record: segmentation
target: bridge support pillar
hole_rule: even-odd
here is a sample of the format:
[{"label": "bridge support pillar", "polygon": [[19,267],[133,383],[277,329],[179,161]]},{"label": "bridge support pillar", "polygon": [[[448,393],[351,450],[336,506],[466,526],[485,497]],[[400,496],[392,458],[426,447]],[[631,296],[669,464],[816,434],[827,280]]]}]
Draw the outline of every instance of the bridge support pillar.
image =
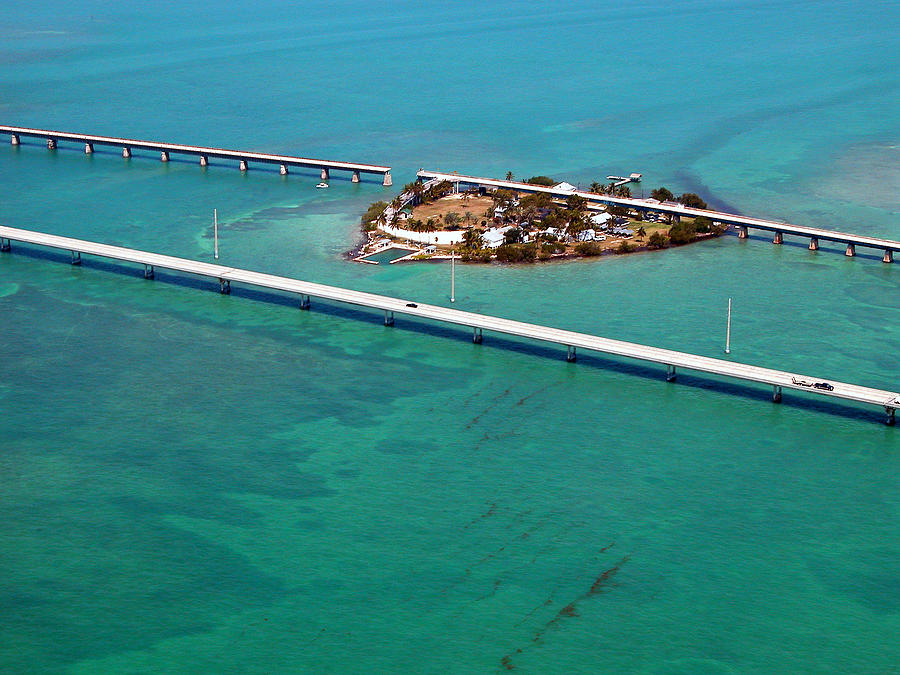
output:
[{"label": "bridge support pillar", "polygon": [[885,250],[884,252],[883,259],[882,259],[884,263],[892,263],[893,261],[893,252],[890,250]]},{"label": "bridge support pillar", "polygon": [[847,248],[845,254],[848,257],[855,257],[856,254],[855,249],[855,245],[852,243],[848,243]]},{"label": "bridge support pillar", "polygon": [[389,171],[384,174],[383,185],[387,187],[392,186],[392,179],[391,174]]},{"label": "bridge support pillar", "polygon": [[783,243],[783,233],[777,230],[774,234],[773,240],[773,244],[778,245],[784,244]]},{"label": "bridge support pillar", "polygon": [[353,171],[352,175],[351,182],[355,183],[359,183],[360,181],[360,172],[358,171]]},{"label": "bridge support pillar", "polygon": [[747,239],[748,237],[748,230],[747,226],[739,226],[738,231],[738,238],[741,239]]},{"label": "bridge support pillar", "polygon": [[483,340],[483,333],[481,328],[475,327],[473,330],[473,343],[478,344],[482,344]]},{"label": "bridge support pillar", "polygon": [[891,407],[885,407],[885,412],[886,410],[887,416],[885,422],[886,425],[890,426],[894,426],[896,422],[896,409]]},{"label": "bridge support pillar", "polygon": [[11,145],[20,145],[20,138],[18,134],[11,134]]},{"label": "bridge support pillar", "polygon": [[289,172],[286,164],[281,164],[279,170],[280,175],[285,176],[283,175],[288,175]]},{"label": "bridge support pillar", "polygon": [[71,264],[75,266],[81,265],[82,262],[81,257],[81,253],[76,251],[71,251]]},{"label": "bridge support pillar", "polygon": [[676,380],[676,370],[675,366],[671,365],[667,365],[666,380],[668,382],[672,382]]},{"label": "bridge support pillar", "polygon": [[207,155],[203,155],[201,154],[199,158],[199,162],[201,167],[207,167],[209,163],[208,157]]},{"label": "bridge support pillar", "polygon": [[47,138],[47,147],[49,150],[53,150],[57,149],[57,140],[53,138],[49,138],[48,140]]},{"label": "bridge support pillar", "polygon": [[239,166],[239,170],[245,173],[248,169],[248,164],[246,160],[240,160]]},{"label": "bridge support pillar", "polygon": [[815,251],[819,250],[819,242],[818,238],[814,237],[813,236],[810,240],[809,249],[811,251]]},{"label": "bridge support pillar", "polygon": [[170,159],[169,152],[167,151],[161,151],[161,155],[160,158],[162,162],[168,162]]},{"label": "bridge support pillar", "polygon": [[84,150],[85,154],[91,154],[95,151],[94,150],[93,144],[88,142],[89,143],[85,143]]},{"label": "bridge support pillar", "polygon": [[384,310],[384,326],[394,326],[394,315],[392,311]]},{"label": "bridge support pillar", "polygon": [[131,158],[132,155],[131,150],[129,147],[123,147],[122,153],[122,157],[127,159]]},{"label": "bridge support pillar", "polygon": [[11,243],[9,239],[0,238],[0,252],[7,252],[11,251]]},{"label": "bridge support pillar", "polygon": [[772,399],[774,403],[782,403],[782,387],[778,385],[773,385],[773,392]]},{"label": "bridge support pillar", "polygon": [[321,171],[320,177],[322,181],[328,180],[330,176],[329,173],[329,169],[327,168],[322,168]]},{"label": "bridge support pillar", "polygon": [[145,279],[154,279],[155,275],[154,266],[146,264],[144,266],[144,275],[143,275]]},{"label": "bridge support pillar", "polygon": [[576,353],[576,348],[572,346],[567,346],[567,362],[575,362],[577,358]]},{"label": "bridge support pillar", "polygon": [[220,284],[220,293],[228,295],[231,291],[230,280],[227,280],[219,278],[218,280]]},{"label": "bridge support pillar", "polygon": [[300,310],[310,310],[311,304],[310,300],[310,296],[302,294],[300,296]]},{"label": "bridge support pillar", "polygon": [[681,216],[677,214],[675,214],[672,219],[674,224],[679,224]]}]

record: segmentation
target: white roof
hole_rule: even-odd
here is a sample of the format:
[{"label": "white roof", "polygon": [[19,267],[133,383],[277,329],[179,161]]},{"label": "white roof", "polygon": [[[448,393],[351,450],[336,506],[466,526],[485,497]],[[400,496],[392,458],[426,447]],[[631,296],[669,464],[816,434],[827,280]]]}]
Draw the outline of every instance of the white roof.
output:
[{"label": "white roof", "polygon": [[595,224],[601,224],[606,223],[612,219],[612,215],[608,213],[605,212],[601,213],[596,213],[591,215],[590,220]]},{"label": "white roof", "polygon": [[577,187],[567,182],[562,182],[553,186],[554,191],[555,190],[569,192],[575,192],[579,189]]}]

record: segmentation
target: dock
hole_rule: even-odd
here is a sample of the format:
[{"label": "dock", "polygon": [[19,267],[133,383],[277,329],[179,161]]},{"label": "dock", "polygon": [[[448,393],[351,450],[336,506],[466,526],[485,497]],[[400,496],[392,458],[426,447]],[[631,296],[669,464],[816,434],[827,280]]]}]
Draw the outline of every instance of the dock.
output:
[{"label": "dock", "polygon": [[21,137],[36,138],[45,141],[48,149],[56,150],[60,141],[83,144],[85,154],[92,154],[96,145],[120,148],[124,158],[131,158],[134,149],[160,153],[160,161],[168,162],[172,153],[197,157],[200,166],[208,166],[210,158],[237,161],[240,171],[248,171],[251,163],[278,165],[281,175],[288,175],[290,166],[319,170],[321,179],[328,180],[332,169],[351,172],[351,182],[360,182],[362,174],[373,174],[381,176],[383,186],[392,186],[391,167],[384,166],[235,150],[113,137],[14,126],[0,125],[0,134],[10,134],[11,145],[21,145]]},{"label": "dock", "polygon": [[410,300],[379,295],[226,266],[22,229],[0,226],[0,251],[11,252],[14,243],[43,247],[69,252],[72,264],[81,264],[83,254],[142,266],[145,279],[154,279],[156,268],[217,280],[220,293],[230,293],[232,283],[291,294],[299,297],[299,309],[310,310],[312,298],[364,307],[383,312],[385,325],[393,327],[396,314],[463,327],[472,330],[472,341],[481,345],[484,331],[524,338],[565,347],[567,361],[575,361],[578,349],[637,360],[665,367],[666,380],[675,381],[679,369],[771,386],[772,401],[781,403],[783,390],[796,390],[825,397],[875,406],[885,411],[887,425],[894,425],[896,409],[900,406],[900,394],[895,392],[676,351],[503,318],[420,303]]},{"label": "dock", "polygon": [[809,239],[808,249],[814,251],[819,250],[820,241],[836,242],[846,246],[845,256],[855,257],[857,246],[881,251],[883,263],[892,263],[895,253],[900,252],[900,241],[866,236],[820,228],[801,226],[775,221],[710,210],[692,208],[679,204],[647,199],[623,198],[583,191],[565,190],[519,182],[421,170],[416,174],[419,180],[437,180],[479,187],[491,187],[529,193],[545,193],[559,199],[565,199],[573,194],[584,198],[590,204],[617,205],[638,211],[671,214],[676,221],[682,217],[703,217],[737,227],[739,239],[748,239],[750,229],[767,231],[773,233],[773,244],[782,245],[784,234]]}]

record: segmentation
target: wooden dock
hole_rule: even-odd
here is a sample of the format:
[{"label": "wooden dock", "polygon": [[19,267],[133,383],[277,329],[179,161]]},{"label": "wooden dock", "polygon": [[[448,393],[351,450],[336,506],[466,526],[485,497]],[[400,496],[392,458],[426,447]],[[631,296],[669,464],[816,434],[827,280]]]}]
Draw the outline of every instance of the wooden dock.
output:
[{"label": "wooden dock", "polygon": [[[373,294],[226,266],[27,230],[0,226],[0,251],[11,251],[13,242],[71,252],[72,264],[80,264],[82,254],[142,265],[145,278],[153,278],[157,268],[218,280],[220,292],[229,294],[232,282],[265,289],[284,292],[298,296],[300,309],[309,309],[313,298],[370,308],[383,312],[385,325],[393,325],[396,314],[470,328],[475,343],[482,343],[483,330],[565,346],[568,360],[574,362],[577,349],[628,358],[665,366],[667,380],[674,381],[678,368],[771,386],[773,401],[780,402],[785,388],[831,398],[877,406],[885,411],[887,424],[894,425],[896,409],[900,406],[900,394],[890,391],[697,355],[502,318],[420,303],[410,300]],[[825,383],[827,387],[815,388],[813,383]]]}]

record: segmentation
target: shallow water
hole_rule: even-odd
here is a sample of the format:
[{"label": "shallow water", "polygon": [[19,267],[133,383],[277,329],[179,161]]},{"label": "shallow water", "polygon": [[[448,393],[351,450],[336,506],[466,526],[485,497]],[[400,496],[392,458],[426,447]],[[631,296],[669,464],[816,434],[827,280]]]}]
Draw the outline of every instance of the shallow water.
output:
[{"label": "shallow water", "polygon": [[[776,407],[764,389],[686,375],[668,385],[658,368],[584,355],[569,365],[560,350],[487,335],[479,347],[464,331],[401,319],[387,329],[378,314],[319,303],[302,313],[294,300],[241,291],[221,297],[210,283],[160,275],[154,283],[97,261],[71,268],[63,257],[22,252],[0,258],[0,456],[2,483],[0,670],[11,672],[486,672],[797,673],[889,673],[900,657],[898,436],[870,409],[832,405],[792,392]],[[496,176],[546,173],[580,183],[640,170],[647,190],[662,183],[745,213],[898,238],[898,9],[890,3],[630,3],[605,9],[577,1],[549,12],[544,4],[502,3],[490,7],[415,3],[311,5],[276,3],[251,11],[194,3],[133,9],[51,2],[40,8],[13,2],[0,49],[0,98],[7,123],[372,162],[394,166],[394,189],[333,174],[329,191],[315,190],[319,175],[172,162],[69,147],[0,146],[4,224],[212,260],[212,208],[219,210],[221,262],[437,304],[450,304],[447,265],[353,265],[340,257],[358,241],[357,217],[370,202],[392,195],[422,167]],[[848,260],[837,250],[727,236],[674,251],[534,266],[456,266],[456,307],[721,357],[727,297],[735,299],[731,359],[897,390],[900,343],[899,270],[866,253]]]}]

